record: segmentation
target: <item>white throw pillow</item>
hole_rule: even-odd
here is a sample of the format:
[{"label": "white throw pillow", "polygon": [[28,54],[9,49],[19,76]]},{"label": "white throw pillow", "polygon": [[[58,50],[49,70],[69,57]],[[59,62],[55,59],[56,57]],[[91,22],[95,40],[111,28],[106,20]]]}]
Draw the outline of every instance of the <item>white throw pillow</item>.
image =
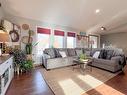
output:
[{"label": "white throw pillow", "polygon": [[67,57],[66,53],[63,51],[59,51],[60,55],[64,58],[65,57]]},{"label": "white throw pillow", "polygon": [[96,51],[93,55],[93,58],[98,58],[100,54],[100,51]]}]

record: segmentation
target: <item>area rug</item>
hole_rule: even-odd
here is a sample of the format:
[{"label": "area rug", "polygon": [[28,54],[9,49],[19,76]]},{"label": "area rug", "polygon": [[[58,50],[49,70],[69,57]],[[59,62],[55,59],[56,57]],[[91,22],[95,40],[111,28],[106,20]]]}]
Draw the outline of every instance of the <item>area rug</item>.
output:
[{"label": "area rug", "polygon": [[45,80],[49,86],[55,94],[56,95],[81,95],[86,92],[94,88],[95,88],[100,85],[117,75],[118,74],[111,73],[107,71],[102,70],[97,68],[92,68],[92,71],[89,70],[89,69],[84,72],[82,72],[78,69],[73,70],[72,67],[66,67],[64,68],[56,69],[48,71],[44,70],[46,69],[41,69],[40,71]]}]

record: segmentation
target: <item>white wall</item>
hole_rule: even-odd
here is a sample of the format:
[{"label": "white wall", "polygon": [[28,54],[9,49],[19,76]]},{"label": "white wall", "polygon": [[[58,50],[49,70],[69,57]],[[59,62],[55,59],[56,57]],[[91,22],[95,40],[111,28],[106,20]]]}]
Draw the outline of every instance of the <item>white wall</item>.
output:
[{"label": "white wall", "polygon": [[0,20],[3,19],[4,15],[3,9],[0,7]]},{"label": "white wall", "polygon": [[127,58],[127,43],[126,45],[127,37],[127,33],[126,32],[123,32],[119,33],[114,33],[103,35],[101,35],[101,48],[103,43],[104,44],[107,46],[110,46],[111,45],[116,48],[120,48],[123,49],[124,52]]},{"label": "white wall", "polygon": [[[36,28],[38,26],[48,28],[52,30],[57,29],[64,30],[66,32],[71,32],[69,31],[74,32],[80,33],[79,32],[81,31],[70,27],[59,25],[52,24],[44,22],[36,21],[37,20],[28,19],[20,17],[18,17],[8,14],[6,14],[5,19],[6,19],[12,22],[21,26],[23,25],[21,24],[29,24],[31,29],[36,32],[35,33],[35,34],[33,38],[33,42],[36,42],[37,41],[36,36],[37,33]],[[37,65],[38,64],[36,52],[36,48],[34,48],[33,52],[34,56],[33,54],[34,62],[35,60]],[[28,32],[23,30],[21,30],[21,35],[22,37],[27,35],[28,37]],[[25,46],[22,42],[21,44],[21,48],[24,49]]]}]

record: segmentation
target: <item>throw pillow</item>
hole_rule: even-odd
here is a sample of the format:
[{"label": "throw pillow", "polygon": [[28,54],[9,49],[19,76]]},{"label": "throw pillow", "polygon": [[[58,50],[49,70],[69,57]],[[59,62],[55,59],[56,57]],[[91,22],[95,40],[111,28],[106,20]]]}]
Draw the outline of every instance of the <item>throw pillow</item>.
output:
[{"label": "throw pillow", "polygon": [[100,54],[100,51],[96,51],[93,55],[93,58],[98,58]]},{"label": "throw pillow", "polygon": [[105,50],[101,50],[100,53],[99,57],[97,58],[103,59],[103,51]]},{"label": "throw pillow", "polygon": [[83,54],[82,50],[76,50],[76,53],[78,57],[82,54]]},{"label": "throw pillow", "polygon": [[90,56],[91,54],[91,52],[89,51],[85,51],[86,56]]},{"label": "throw pillow", "polygon": [[69,48],[68,50],[67,48],[68,55],[71,56],[76,56],[76,54],[75,49],[71,48]]},{"label": "throw pillow", "polygon": [[59,51],[59,52],[63,58],[68,56],[66,54],[64,51],[63,51]]},{"label": "throw pillow", "polygon": [[55,58],[63,57],[60,55],[62,54],[60,54],[58,49],[55,49]]},{"label": "throw pillow", "polygon": [[54,48],[48,48],[43,51],[44,53],[49,55],[51,59],[52,58],[55,58],[55,52]]},{"label": "throw pillow", "polygon": [[46,59],[50,59],[51,58],[50,55],[46,54],[42,54],[44,55]]},{"label": "throw pillow", "polygon": [[105,49],[103,52],[103,58],[101,59],[106,59],[107,57],[107,51]]},{"label": "throw pillow", "polygon": [[107,50],[107,54],[106,59],[110,60],[113,55],[114,50],[113,52],[113,50]]},{"label": "throw pillow", "polygon": [[105,50],[101,50],[100,53],[99,58],[102,59],[106,59],[107,55],[107,51]]}]

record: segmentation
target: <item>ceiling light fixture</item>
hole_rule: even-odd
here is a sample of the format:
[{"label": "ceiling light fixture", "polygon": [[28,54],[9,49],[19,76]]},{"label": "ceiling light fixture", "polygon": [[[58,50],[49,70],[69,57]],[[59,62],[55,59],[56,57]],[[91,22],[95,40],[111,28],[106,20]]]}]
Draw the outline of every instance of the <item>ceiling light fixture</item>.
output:
[{"label": "ceiling light fixture", "polygon": [[102,26],[101,29],[102,31],[106,30],[106,28]]},{"label": "ceiling light fixture", "polygon": [[99,13],[100,11],[100,9],[96,9],[95,13]]}]

